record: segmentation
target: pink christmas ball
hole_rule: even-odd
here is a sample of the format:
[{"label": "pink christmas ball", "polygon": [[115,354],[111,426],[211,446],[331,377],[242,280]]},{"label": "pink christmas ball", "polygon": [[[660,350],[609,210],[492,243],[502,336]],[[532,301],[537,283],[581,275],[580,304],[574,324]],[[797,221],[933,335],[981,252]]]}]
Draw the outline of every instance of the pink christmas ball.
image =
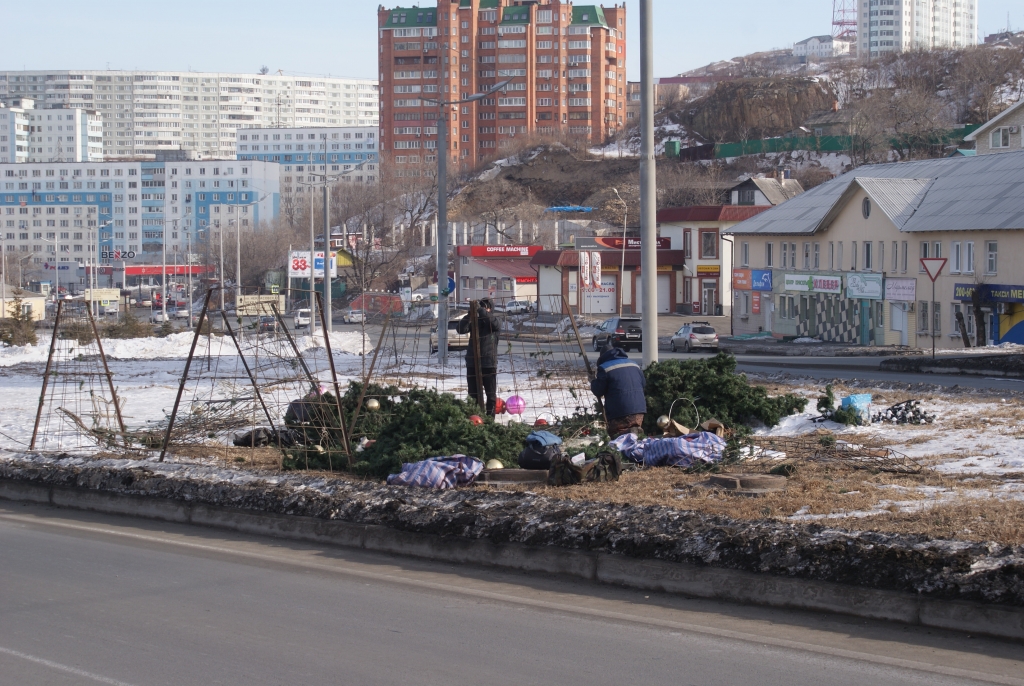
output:
[{"label": "pink christmas ball", "polygon": [[509,397],[505,404],[506,409],[509,414],[516,415],[521,415],[524,411],[526,407],[526,401],[521,397],[517,395]]}]

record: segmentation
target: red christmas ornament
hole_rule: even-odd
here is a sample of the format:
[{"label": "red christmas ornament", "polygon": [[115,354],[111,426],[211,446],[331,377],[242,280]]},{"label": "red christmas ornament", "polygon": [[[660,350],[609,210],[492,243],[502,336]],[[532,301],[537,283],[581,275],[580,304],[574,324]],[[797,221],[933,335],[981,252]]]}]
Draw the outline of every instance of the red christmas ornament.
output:
[{"label": "red christmas ornament", "polygon": [[540,418],[535,423],[535,427],[545,426],[549,425],[546,419]]},{"label": "red christmas ornament", "polygon": [[473,425],[479,426],[484,424],[484,420],[478,415],[473,415],[469,418]]},{"label": "red christmas ornament", "polygon": [[497,398],[495,402],[495,414],[501,415],[505,413],[506,409],[505,402],[501,398]]}]

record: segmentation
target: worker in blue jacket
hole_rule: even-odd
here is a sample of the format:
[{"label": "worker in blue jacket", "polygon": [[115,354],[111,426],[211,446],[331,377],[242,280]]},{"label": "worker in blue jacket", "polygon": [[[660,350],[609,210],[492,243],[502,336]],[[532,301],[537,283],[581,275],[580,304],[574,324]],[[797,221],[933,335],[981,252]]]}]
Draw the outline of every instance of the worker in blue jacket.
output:
[{"label": "worker in blue jacket", "polygon": [[640,365],[630,359],[625,351],[615,346],[610,346],[603,351],[598,360],[598,370],[595,378],[591,382],[592,393],[603,400],[607,422],[608,434],[613,438],[628,433],[636,433],[642,425],[647,410],[645,394],[646,380]]}]

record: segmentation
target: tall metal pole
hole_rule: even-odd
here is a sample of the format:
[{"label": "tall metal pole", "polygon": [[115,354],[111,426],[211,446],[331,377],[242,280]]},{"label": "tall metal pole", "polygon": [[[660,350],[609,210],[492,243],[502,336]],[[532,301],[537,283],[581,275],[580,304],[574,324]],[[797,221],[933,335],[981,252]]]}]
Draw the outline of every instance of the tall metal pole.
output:
[{"label": "tall metal pole", "polygon": [[643,366],[646,367],[658,361],[657,238],[656,215],[656,173],[654,127],[653,44],[653,0],[640,0],[641,58],[641,129],[642,147],[640,176],[642,297],[643,305],[642,321],[643,349]]},{"label": "tall metal pole", "polygon": [[[224,285],[225,273],[223,235],[223,230],[218,222],[219,252],[220,260],[219,279],[220,283],[220,287],[221,313],[225,312],[225,290]],[[238,218],[237,214],[238,210],[236,205],[236,222]]]},{"label": "tall metal pole", "polygon": [[328,180],[325,172],[323,190],[323,220],[325,244],[325,252],[324,299],[326,332],[330,332],[333,328],[332,302],[331,251],[330,234],[329,189]]},{"label": "tall metal pole", "polygon": [[438,282],[438,316],[437,320],[438,342],[438,360],[443,367],[447,364],[448,350],[448,322],[449,318],[447,288],[448,259],[447,176],[448,149],[447,140],[447,103],[439,103],[440,115],[438,122],[438,214],[437,218],[438,224],[436,255]]},{"label": "tall metal pole", "polygon": [[[167,291],[166,234],[166,221],[163,227],[162,244],[161,248],[162,256],[161,291],[161,307],[162,317],[161,322],[166,324],[167,318],[167,307],[166,309]],[[177,227],[177,220],[172,220],[172,226]]]},{"label": "tall metal pole", "polygon": [[[316,305],[315,300],[315,237],[314,210],[313,199],[314,189],[311,184],[308,188],[310,195],[310,262],[309,297],[311,312],[315,310]],[[316,326],[316,317],[311,315],[310,328],[311,335],[315,334]]]},{"label": "tall metal pole", "polygon": [[235,301],[236,313],[236,317],[240,318],[241,309],[239,305],[240,299],[242,292],[240,248],[241,242],[240,238],[241,228],[241,221],[237,214],[235,219],[236,227],[236,297]]}]

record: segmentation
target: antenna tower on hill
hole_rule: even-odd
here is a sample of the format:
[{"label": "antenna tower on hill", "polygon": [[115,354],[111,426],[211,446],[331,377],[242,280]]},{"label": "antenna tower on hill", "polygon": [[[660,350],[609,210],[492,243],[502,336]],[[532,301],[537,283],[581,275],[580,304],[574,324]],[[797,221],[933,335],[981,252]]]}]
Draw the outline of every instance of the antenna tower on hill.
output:
[{"label": "antenna tower on hill", "polygon": [[857,39],[858,17],[857,0],[833,0],[833,26],[832,33],[833,37],[853,40]]}]

